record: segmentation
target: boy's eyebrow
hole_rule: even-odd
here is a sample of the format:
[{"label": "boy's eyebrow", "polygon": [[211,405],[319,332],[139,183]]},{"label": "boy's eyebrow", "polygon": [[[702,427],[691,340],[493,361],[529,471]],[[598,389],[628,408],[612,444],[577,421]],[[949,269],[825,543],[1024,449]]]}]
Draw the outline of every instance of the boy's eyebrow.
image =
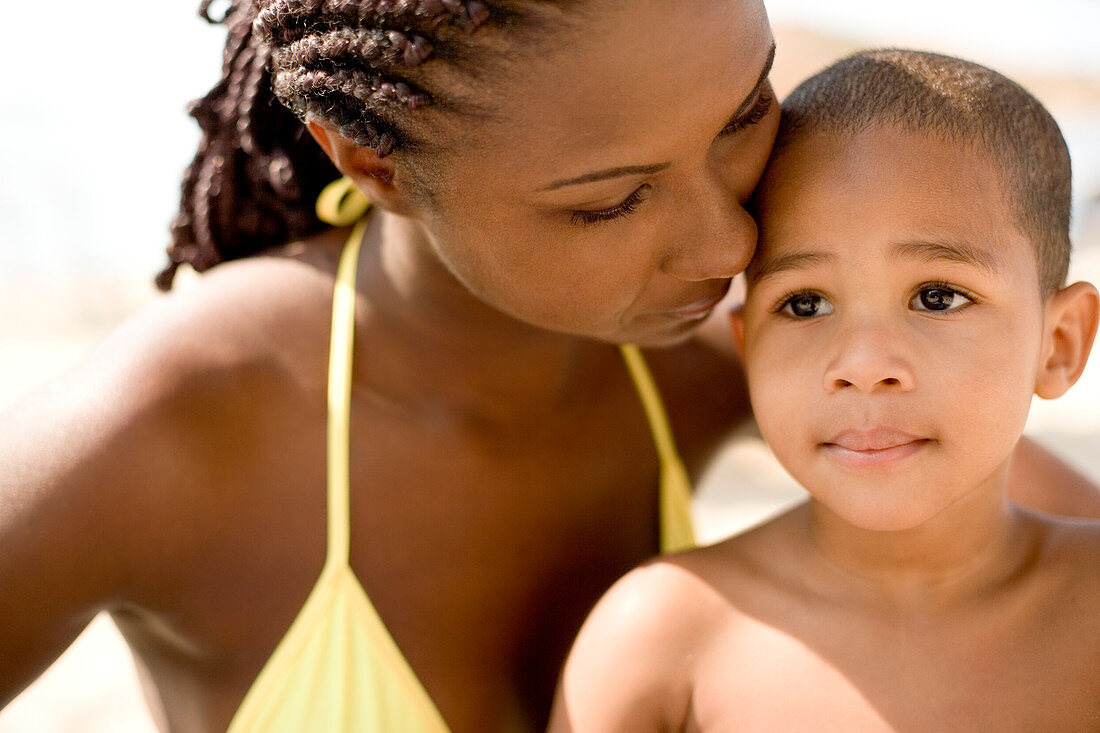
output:
[{"label": "boy's eyebrow", "polygon": [[[921,241],[909,241],[893,246],[892,255],[897,258],[913,258],[928,263],[948,261],[977,267],[995,275],[1001,270],[1002,261],[994,252],[960,243]],[[832,264],[837,261],[837,256],[831,252],[813,251],[799,251],[764,259],[750,264],[745,275],[756,283],[782,272]]]},{"label": "boy's eyebrow", "polygon": [[[656,164],[622,166],[586,173],[579,176],[554,181],[538,190],[549,191],[569,186],[624,176],[641,174],[650,175],[661,171],[671,166],[670,162],[654,163]],[[727,125],[731,125],[746,113],[753,104],[767,80],[773,65],[777,46],[772,42],[767,58],[757,81],[752,90],[740,104]]]},{"label": "boy's eyebrow", "polygon": [[745,275],[750,279],[757,282],[781,272],[829,264],[835,262],[837,258],[834,254],[825,252],[801,251],[764,259],[757,264],[750,264]]},{"label": "boy's eyebrow", "polygon": [[974,266],[996,275],[1002,267],[1002,261],[994,252],[961,243],[922,241],[912,241],[896,244],[893,250],[894,256],[902,258],[915,258],[927,263],[945,261]]}]

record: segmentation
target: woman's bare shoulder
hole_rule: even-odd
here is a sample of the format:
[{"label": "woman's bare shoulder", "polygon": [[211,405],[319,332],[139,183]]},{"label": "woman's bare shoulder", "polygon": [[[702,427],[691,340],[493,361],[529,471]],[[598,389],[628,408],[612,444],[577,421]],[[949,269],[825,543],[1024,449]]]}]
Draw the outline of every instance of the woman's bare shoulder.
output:
[{"label": "woman's bare shoulder", "polygon": [[[324,384],[332,281],[331,274],[310,265],[280,257],[261,257],[221,265],[180,291],[165,296],[124,322],[80,361],[16,403],[8,417],[26,430],[41,430],[52,424],[53,444],[81,451],[110,439],[132,441],[137,446],[152,448],[149,443],[175,433],[177,439],[201,422],[207,431],[242,418],[242,413],[258,412],[268,405],[265,392],[276,388],[289,399],[297,389],[318,388]],[[113,442],[103,450],[120,450],[125,443]]]},{"label": "woman's bare shoulder", "polygon": [[122,324],[84,359],[16,402],[0,416],[0,580],[0,612],[14,635],[0,634],[0,657],[8,660],[0,677],[0,693],[12,688],[55,655],[96,611],[122,604],[142,605],[171,574],[171,563],[184,565],[216,535],[217,516],[245,503],[233,493],[253,493],[251,483],[293,470],[299,457],[283,435],[323,435],[323,422],[331,274],[314,265],[282,256],[222,265],[187,288],[163,298]]}]

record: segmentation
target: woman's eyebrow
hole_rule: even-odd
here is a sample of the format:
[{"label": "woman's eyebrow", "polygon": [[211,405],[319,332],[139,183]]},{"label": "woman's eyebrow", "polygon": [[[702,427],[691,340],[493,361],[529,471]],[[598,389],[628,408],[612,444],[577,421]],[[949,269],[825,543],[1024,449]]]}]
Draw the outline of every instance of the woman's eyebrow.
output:
[{"label": "woman's eyebrow", "polygon": [[616,167],[588,173],[575,177],[555,181],[539,190],[548,191],[557,189],[567,186],[625,176],[645,174],[650,175],[666,169],[671,166],[670,161],[656,164],[625,166]]}]

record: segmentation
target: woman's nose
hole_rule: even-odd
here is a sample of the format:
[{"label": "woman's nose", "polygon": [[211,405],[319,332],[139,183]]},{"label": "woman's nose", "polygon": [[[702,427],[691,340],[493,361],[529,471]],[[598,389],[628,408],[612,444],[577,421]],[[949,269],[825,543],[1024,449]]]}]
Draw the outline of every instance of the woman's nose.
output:
[{"label": "woman's nose", "polygon": [[662,260],[661,267],[666,273],[683,280],[694,281],[732,277],[744,270],[752,256],[757,240],[757,225],[740,200],[736,192],[716,184],[705,197],[695,197],[696,206],[686,209],[681,221],[685,230],[672,234],[673,245]]},{"label": "woman's nose", "polygon": [[897,328],[884,323],[865,322],[852,324],[839,335],[835,352],[823,375],[823,387],[826,393],[832,394],[847,390],[868,394],[891,391],[908,392],[915,388],[915,377],[907,351]]}]

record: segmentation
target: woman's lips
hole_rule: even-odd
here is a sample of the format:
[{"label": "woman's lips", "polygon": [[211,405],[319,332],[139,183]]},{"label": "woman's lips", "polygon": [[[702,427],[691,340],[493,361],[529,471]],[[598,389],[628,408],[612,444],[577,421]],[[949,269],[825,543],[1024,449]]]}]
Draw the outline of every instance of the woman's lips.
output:
[{"label": "woman's lips", "polygon": [[820,445],[831,457],[843,465],[856,468],[885,466],[900,462],[920,451],[931,440],[888,428],[879,428],[865,431],[843,431]]},{"label": "woman's lips", "polygon": [[665,312],[668,316],[679,319],[688,320],[694,320],[704,318],[709,315],[725,296],[728,290],[728,283],[726,288],[716,295],[703,299],[697,301],[684,307],[671,310]]}]

